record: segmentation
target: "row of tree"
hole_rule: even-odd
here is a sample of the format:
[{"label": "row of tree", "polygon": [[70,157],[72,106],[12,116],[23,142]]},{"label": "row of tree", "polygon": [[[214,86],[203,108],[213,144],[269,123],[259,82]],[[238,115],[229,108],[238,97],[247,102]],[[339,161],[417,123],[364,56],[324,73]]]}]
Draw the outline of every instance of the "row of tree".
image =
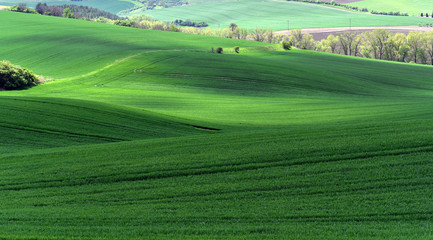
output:
[{"label": "row of tree", "polygon": [[116,15],[96,8],[92,8],[87,6],[69,5],[50,5],[50,6],[45,3],[38,3],[34,9],[30,8],[24,3],[22,3],[13,6],[8,10],[12,11],[28,13],[46,15],[59,17],[74,18],[94,19],[97,18],[102,17],[114,20],[125,19]]},{"label": "row of tree", "polygon": [[[288,40],[287,35],[283,34],[276,34],[269,28],[262,28],[258,27],[254,29],[250,30],[240,27],[236,23],[231,23],[228,28],[220,28],[216,29],[197,27],[189,27],[179,26],[176,24],[187,22],[194,22],[192,21],[184,21],[178,20],[171,23],[167,22],[158,21],[149,15],[134,15],[130,17],[119,19],[111,19],[103,16],[91,19],[89,18],[79,18],[81,19],[117,25],[121,26],[145,29],[168,31],[181,32],[226,38],[232,38],[246,40],[251,40],[272,43],[279,43],[284,40]],[[64,9],[59,6],[47,6],[47,4],[37,4],[36,11],[25,6],[25,4],[20,4],[13,7],[13,9],[18,8],[20,12],[36,13],[55,16],[61,16],[71,18],[75,18],[77,17],[73,11],[69,8]]]},{"label": "row of tree", "polygon": [[205,22],[200,22],[192,21],[188,19],[184,21],[185,20],[177,19],[173,22],[173,23],[178,26],[182,26],[197,27],[208,27],[209,25]]},{"label": "row of tree", "polygon": [[221,29],[180,28],[180,31],[190,33],[240,39],[257,41],[271,43],[278,43],[285,42],[297,48],[361,57],[370,58],[393,61],[408,62],[423,64],[433,64],[433,31],[425,32],[413,31],[408,34],[400,33],[393,33],[384,29],[377,29],[372,31],[360,33],[356,32],[346,32],[335,35],[331,34],[327,38],[320,41],[316,41],[311,34],[303,34],[301,29],[292,30],[290,35],[282,34],[277,34],[270,29],[262,28],[258,27],[249,31],[245,28],[239,28],[236,24],[232,23],[227,29]]},{"label": "row of tree", "polygon": [[[103,17],[108,18],[113,20],[124,19],[114,14],[99,9],[86,6],[72,5],[49,6],[45,3],[38,3],[35,8],[35,9],[39,14],[46,15],[50,15],[46,13],[51,12],[51,15],[57,16],[61,16],[65,9],[70,9],[70,11],[74,16],[74,17],[78,19],[80,18],[95,19],[93,18]],[[53,9],[58,9],[55,11],[57,15],[52,14],[53,13]]]},{"label": "row of tree", "polygon": [[[424,13],[426,14],[422,13],[420,15],[421,17],[425,17],[424,16],[428,18],[429,17],[429,13]],[[431,15],[430,15],[432,19],[433,17],[433,11]]]},{"label": "row of tree", "polygon": [[121,14],[127,15],[133,12],[146,11],[161,8],[167,8],[176,6],[180,6],[189,4],[187,1],[183,0],[137,0],[135,1],[141,3],[140,5],[136,4],[133,8],[126,10],[121,11]]},{"label": "row of tree", "polygon": [[[356,6],[354,6],[343,4],[338,3],[333,0],[331,1],[311,0],[288,0],[286,1],[291,1],[304,2],[314,4],[322,4],[329,5],[337,7],[345,8],[349,10],[356,11],[364,12],[368,12],[370,11],[366,8],[359,8]],[[404,13],[389,11],[391,12],[379,11],[371,10],[370,13],[380,15],[384,15],[403,16],[410,16],[406,13]]]},{"label": "row of tree", "polygon": [[423,64],[433,64],[433,31],[426,32],[412,31],[408,34],[400,33],[393,33],[384,29],[375,29],[377,30],[362,33],[350,32],[346,32],[335,35],[331,34],[327,38],[316,42],[310,34],[302,34],[302,30],[295,30],[291,31],[290,40],[296,48],[300,48],[353,56],[370,58],[393,61],[408,62]]},{"label": "row of tree", "polygon": [[153,16],[145,15],[135,15],[123,20],[112,20],[102,17],[91,20],[94,21],[101,22],[115,25],[145,29],[168,31],[181,32],[209,36],[213,36],[225,38],[229,38],[245,40],[250,40],[271,43],[279,43],[283,41],[289,41],[289,36],[285,34],[276,34],[272,29],[259,27],[251,30],[241,27],[234,23],[231,23],[228,28],[220,28],[214,29],[210,28],[190,27],[182,27],[172,23],[154,20]]},{"label": "row of tree", "polygon": [[20,12],[26,13],[37,14],[37,12],[35,10],[28,7],[27,6],[25,3],[20,3],[20,4],[12,6],[7,10],[11,11]]},{"label": "row of tree", "polygon": [[19,5],[15,5],[9,8],[10,11],[20,12],[34,14],[40,14],[52,16],[61,17],[71,18],[75,18],[75,16],[68,7],[64,9],[62,7],[58,6],[49,6],[45,5],[44,11],[42,13],[31,8],[27,7],[25,3],[20,3]]},{"label": "row of tree", "polygon": [[159,7],[164,8],[166,8],[176,6],[180,6],[186,4],[186,2],[182,0],[139,0],[137,1],[143,3],[143,5],[147,10],[151,10]]},{"label": "row of tree", "polygon": [[158,30],[165,31],[178,31],[179,28],[176,25],[165,22],[154,20],[153,16],[145,15],[135,15],[126,19],[120,20],[113,20],[102,17],[96,18],[97,19],[92,19],[92,21],[100,22],[117,25],[121,26],[137,28],[144,29]]}]

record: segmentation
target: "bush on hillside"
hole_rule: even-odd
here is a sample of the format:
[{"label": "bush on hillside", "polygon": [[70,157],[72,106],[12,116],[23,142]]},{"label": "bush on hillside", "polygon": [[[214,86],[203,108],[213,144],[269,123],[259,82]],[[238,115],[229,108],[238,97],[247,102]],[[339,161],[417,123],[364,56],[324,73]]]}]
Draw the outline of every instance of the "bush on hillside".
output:
[{"label": "bush on hillside", "polygon": [[282,43],[283,49],[287,50],[291,50],[292,44],[292,42],[290,41],[283,41]]},{"label": "bush on hillside", "polygon": [[75,16],[71,11],[69,8],[65,8],[63,11],[63,17],[67,18],[71,18],[74,19],[75,17]]},{"label": "bush on hillside", "polygon": [[237,53],[239,53],[240,49],[239,45],[238,47],[237,45],[235,48],[234,46],[234,51]]},{"label": "bush on hillside", "polygon": [[9,11],[19,12],[28,13],[36,14],[38,13],[34,10],[28,7],[27,6],[25,3],[20,3],[19,5],[15,5],[9,8]]},{"label": "bush on hillside", "polygon": [[29,70],[16,65],[14,65],[7,61],[0,61],[0,89],[8,90],[19,89],[24,89],[35,85],[39,83],[39,79]]},{"label": "bush on hillside", "polygon": [[115,21],[114,22],[115,26],[116,25],[128,27],[132,27],[134,24],[134,22],[129,20],[117,20]]},{"label": "bush on hillside", "polygon": [[217,53],[222,54],[223,52],[223,48],[222,47],[218,47],[216,50]]},{"label": "bush on hillside", "polygon": [[169,29],[170,31],[175,32],[179,32],[179,28],[174,24],[170,24]]}]

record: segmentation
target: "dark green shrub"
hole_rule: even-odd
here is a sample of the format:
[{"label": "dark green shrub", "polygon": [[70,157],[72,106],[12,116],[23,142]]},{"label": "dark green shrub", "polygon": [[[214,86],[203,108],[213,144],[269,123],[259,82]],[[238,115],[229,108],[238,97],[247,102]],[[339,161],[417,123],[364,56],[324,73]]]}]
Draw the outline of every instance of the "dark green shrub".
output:
[{"label": "dark green shrub", "polygon": [[174,24],[170,24],[169,29],[170,31],[175,32],[179,32],[179,28]]},{"label": "dark green shrub", "polygon": [[218,47],[216,50],[217,53],[222,54],[223,52],[223,48],[222,47]]},{"label": "dark green shrub", "polygon": [[239,46],[235,46],[237,47],[234,47],[234,51],[237,53],[239,53],[240,49]]},{"label": "dark green shrub", "polygon": [[0,89],[8,90],[19,89],[24,89],[36,85],[39,81],[36,75],[33,74],[30,70],[14,65],[7,61],[0,61]]},{"label": "dark green shrub", "polygon": [[10,7],[8,10],[11,11],[20,12],[36,14],[37,12],[34,10],[30,8],[29,9],[25,3],[20,3],[19,5],[15,5]]},{"label": "dark green shrub", "polygon": [[178,19],[173,22],[172,23],[178,26],[182,26],[197,27],[208,27],[209,25],[205,22],[196,22],[189,20],[183,21],[185,20],[183,20]]},{"label": "dark green shrub", "polygon": [[290,41],[283,41],[282,44],[283,49],[287,50],[291,50],[292,44],[292,42]]},{"label": "dark green shrub", "polygon": [[75,17],[75,16],[71,11],[69,8],[65,8],[63,11],[63,17],[67,18],[71,18],[74,19]]},{"label": "dark green shrub", "polygon": [[134,24],[134,22],[129,20],[117,20],[113,23],[116,25],[130,27]]}]

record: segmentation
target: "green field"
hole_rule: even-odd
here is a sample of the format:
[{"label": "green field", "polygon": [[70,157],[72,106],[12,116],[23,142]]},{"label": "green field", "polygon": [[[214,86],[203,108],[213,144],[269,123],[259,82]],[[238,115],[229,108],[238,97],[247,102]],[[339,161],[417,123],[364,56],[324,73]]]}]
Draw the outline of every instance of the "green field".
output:
[{"label": "green field", "polygon": [[[177,19],[199,21],[203,21],[209,24],[211,28],[228,27],[230,23],[235,22],[240,26],[250,29],[257,27],[270,27],[275,30],[285,30],[290,27],[289,29],[306,28],[346,27],[350,25],[355,27],[370,26],[398,26],[417,25],[423,23],[433,23],[433,18],[383,16],[350,12],[332,8],[309,4],[293,2],[270,0],[227,0],[223,1],[197,0],[192,0],[190,5],[186,6],[167,8],[145,11],[135,11],[127,15],[145,14],[154,16],[158,20],[170,22]],[[141,5],[135,1],[107,0],[92,0],[76,2],[72,1],[49,0],[47,4],[54,5],[73,4],[84,5],[97,8],[114,13],[130,9],[136,4]],[[360,6],[382,11],[398,11],[402,5],[412,7],[405,12],[418,13],[418,9],[423,9],[432,3],[414,3],[408,4],[403,0],[396,2],[385,2],[381,1],[380,3],[365,1],[353,3]],[[26,3],[31,7],[36,6],[37,1],[13,0],[0,0],[0,5],[14,5],[20,3]],[[389,7],[391,4],[393,8]]]},{"label": "green field", "polygon": [[383,0],[379,1],[375,0],[363,0],[363,1],[352,3],[348,5],[355,5],[353,6],[365,7],[369,9],[377,10],[382,11],[396,11],[405,12],[414,15],[420,15],[421,12],[431,14],[433,10],[433,0],[421,0],[423,1],[417,0]]},{"label": "green field", "polygon": [[[433,177],[433,100],[432,67],[355,58],[300,50],[283,51],[276,45],[179,33],[142,30],[92,22],[0,11],[0,58],[29,68],[52,81],[28,90],[0,92],[1,111],[0,116],[0,239],[357,239],[431,239],[433,235],[432,181]],[[225,47],[224,55],[210,53],[210,47]],[[240,55],[228,50],[240,45]]]},{"label": "green field", "polygon": [[257,27],[270,27],[275,30],[285,30],[289,27],[287,22],[290,21],[290,29],[303,28],[347,27],[348,27],[351,20],[351,26],[392,26],[417,25],[420,23],[433,23],[433,19],[413,17],[382,16],[349,12],[331,8],[309,4],[268,0],[238,0],[240,1],[211,2],[200,4],[195,4],[188,6],[161,9],[131,14],[149,14],[162,21],[173,21],[177,19],[188,19],[196,21],[203,21],[209,24],[211,28],[228,27],[230,23],[234,22],[240,26],[251,29]]}]

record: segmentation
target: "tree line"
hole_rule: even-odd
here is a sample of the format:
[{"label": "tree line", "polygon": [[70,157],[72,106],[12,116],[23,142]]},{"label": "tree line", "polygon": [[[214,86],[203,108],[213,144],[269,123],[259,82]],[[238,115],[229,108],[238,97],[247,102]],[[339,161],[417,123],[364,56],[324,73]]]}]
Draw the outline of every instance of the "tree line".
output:
[{"label": "tree line", "polygon": [[[49,6],[48,7],[46,3],[38,3],[35,8],[35,9],[38,13],[43,15],[50,11],[51,9],[55,8],[59,8],[58,12],[63,13],[64,9],[69,8],[71,12],[77,19],[79,18],[83,18],[92,19],[100,17],[105,17],[113,20],[124,19],[114,14],[99,9],[86,6],[72,5],[67,5]],[[57,15],[60,16],[62,15]]]},{"label": "tree line", "polygon": [[293,45],[298,48],[360,57],[370,58],[393,61],[417,63],[420,64],[429,64],[433,65],[433,31],[424,32],[416,31],[412,31],[408,34],[400,33],[393,33],[384,29],[374,29],[376,30],[361,33],[353,32],[346,32],[335,35],[331,34],[327,38],[320,41],[315,41],[311,34],[302,34],[302,30],[292,30],[289,38]]},{"label": "tree line", "polygon": [[[311,34],[303,34],[301,29],[292,30],[290,35],[277,33],[269,28],[265,28],[257,27],[250,30],[240,27],[236,24],[232,23],[226,28],[210,29],[212,28],[179,27],[173,24],[153,20],[153,16],[144,15],[132,16],[129,20],[122,20],[129,22],[129,26],[138,28],[169,31],[173,31],[212,36],[245,40],[250,40],[269,43],[278,43],[287,42],[292,46],[301,49],[313,50],[338,54],[393,61],[408,62],[423,64],[433,64],[433,31],[427,32],[412,31],[408,34],[398,33],[393,33],[384,29],[377,29],[373,31],[360,33],[356,32],[346,32],[335,35],[331,34],[327,38],[320,41],[316,41]],[[120,25],[119,21],[112,21],[108,23]],[[105,21],[100,19],[98,21]]]},{"label": "tree line", "polygon": [[[270,43],[279,43],[284,40],[288,41],[287,35],[283,34],[275,34],[274,31],[269,28],[258,27],[254,29],[250,30],[246,28],[240,27],[236,24],[232,23],[226,28],[219,28],[215,29],[189,26],[179,26],[180,20],[172,22],[164,22],[156,20],[151,15],[134,15],[127,18],[112,19],[102,16],[95,18],[80,18],[81,20],[85,20],[99,22],[116,25],[144,29],[167,31],[180,32],[203,35],[210,36],[215,36],[225,38],[231,38],[245,40],[251,40]],[[10,8],[11,11],[15,11],[28,13],[49,15],[54,16],[61,16],[71,18],[77,18],[77,16],[73,13],[69,7],[64,9],[59,6],[47,6],[47,4],[37,4],[37,10],[30,9],[24,4],[19,4]],[[190,23],[194,21],[189,20]]]},{"label": "tree line", "polygon": [[177,19],[173,22],[175,25],[182,26],[199,27],[208,27],[209,25],[205,22],[200,22],[192,21],[188,19],[184,21],[185,20]]},{"label": "tree line", "polygon": [[344,32],[335,35],[331,34],[325,39],[316,41],[310,33],[303,34],[301,29],[292,30],[290,35],[277,33],[268,28],[263,28],[257,27],[251,30],[239,27],[233,22],[228,28],[222,29],[204,29],[187,27],[178,30],[184,32],[205,35],[248,40],[271,43],[287,43],[289,50],[291,46],[301,49],[312,50],[337,54],[393,61],[422,64],[429,64],[433,65],[433,31],[424,32],[416,31],[412,31],[408,34],[391,32],[385,29],[378,29],[361,33],[357,32]]},{"label": "tree line", "polygon": [[167,8],[176,6],[180,6],[189,4],[188,1],[182,0],[138,0],[136,1],[142,4],[136,4],[133,8],[126,10],[121,11],[121,14],[125,14],[125,15],[133,12],[144,11],[142,12],[146,11],[161,8]]},{"label": "tree line", "polygon": [[404,16],[409,16],[408,13],[404,13],[389,11],[391,12],[382,11],[370,10],[366,8],[359,8],[356,6],[354,6],[343,4],[338,3],[334,1],[329,1],[313,0],[288,0],[286,1],[290,1],[303,2],[313,4],[321,4],[339,7],[347,9],[353,11],[366,12],[370,12],[371,14],[382,15]]},{"label": "tree line", "polygon": [[13,6],[8,10],[13,11],[27,13],[46,15],[60,17],[74,18],[78,19],[82,18],[87,20],[102,17],[114,20],[125,19],[116,15],[99,9],[86,6],[70,5],[48,5],[45,3],[40,3],[39,1],[34,9],[27,7],[26,3],[21,3]]},{"label": "tree line", "polygon": [[100,22],[122,26],[143,29],[167,31],[180,32],[210,36],[215,36],[225,38],[230,38],[246,40],[252,40],[273,43],[278,43],[287,35],[281,34],[276,34],[269,28],[256,28],[252,30],[248,30],[247,28],[240,27],[236,24],[232,23],[226,28],[219,28],[215,29],[195,26],[179,26],[180,19],[172,22],[165,22],[156,20],[150,15],[134,15],[122,20],[116,20],[116,21],[102,17],[91,20],[93,21]]}]

